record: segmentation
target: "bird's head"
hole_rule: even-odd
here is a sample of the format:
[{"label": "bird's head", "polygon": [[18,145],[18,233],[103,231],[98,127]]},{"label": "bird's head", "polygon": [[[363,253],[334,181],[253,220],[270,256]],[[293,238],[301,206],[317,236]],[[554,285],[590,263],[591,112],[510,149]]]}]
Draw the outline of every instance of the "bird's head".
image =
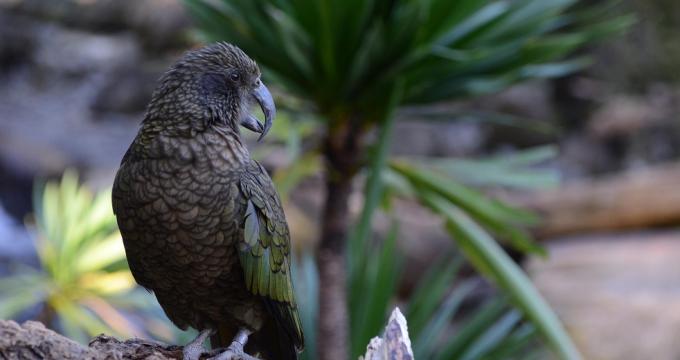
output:
[{"label": "bird's head", "polygon": [[[260,71],[256,63],[237,47],[227,43],[221,42],[195,50],[189,51],[164,74],[148,108],[147,117],[153,116],[181,118],[192,125],[203,127],[208,123],[216,123],[229,126],[237,131],[240,125],[260,134],[260,140],[265,136],[271,127],[276,111],[273,99],[269,91],[260,79]],[[255,103],[259,104],[265,116],[264,125],[249,111]]]}]

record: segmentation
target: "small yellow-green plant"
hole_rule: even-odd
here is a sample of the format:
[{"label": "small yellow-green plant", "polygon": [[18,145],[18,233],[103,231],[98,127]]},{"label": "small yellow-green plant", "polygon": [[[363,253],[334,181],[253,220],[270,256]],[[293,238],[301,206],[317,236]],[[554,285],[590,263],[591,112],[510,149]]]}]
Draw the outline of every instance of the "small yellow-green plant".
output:
[{"label": "small yellow-green plant", "polygon": [[[111,207],[110,191],[93,192],[78,183],[77,175],[72,172],[66,172],[60,182],[49,182],[43,186],[37,186],[34,194],[35,228],[33,238],[40,265],[39,269],[20,264],[13,264],[11,276],[0,279],[0,318],[34,318],[74,339],[85,341],[90,337],[102,333],[124,336],[142,336],[146,328],[158,336],[168,338],[172,335],[167,325],[158,316],[148,316],[155,306],[152,296],[137,288],[128,268],[122,242]],[[139,316],[143,311],[147,316]]]}]

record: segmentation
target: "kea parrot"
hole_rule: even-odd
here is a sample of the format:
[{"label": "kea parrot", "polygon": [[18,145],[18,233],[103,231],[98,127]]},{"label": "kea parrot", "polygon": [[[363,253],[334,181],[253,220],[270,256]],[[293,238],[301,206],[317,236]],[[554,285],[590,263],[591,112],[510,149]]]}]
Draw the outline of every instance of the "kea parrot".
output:
[{"label": "kea parrot", "polygon": [[[237,47],[226,43],[217,43],[185,53],[159,80],[137,135],[124,156],[114,181],[112,201],[131,272],[138,283],[153,293],[170,320],[181,329],[194,328],[200,333],[183,351],[184,359],[196,360],[204,354],[203,343],[210,336],[215,358],[225,359],[257,356],[264,359],[295,359],[304,346],[303,334],[295,300],[291,275],[290,235],[280,199],[266,170],[250,156],[240,132],[240,125],[259,134],[261,140],[270,129],[276,110],[271,94],[260,78],[261,73],[256,63]],[[263,125],[249,110],[258,103],[266,117]]]}]

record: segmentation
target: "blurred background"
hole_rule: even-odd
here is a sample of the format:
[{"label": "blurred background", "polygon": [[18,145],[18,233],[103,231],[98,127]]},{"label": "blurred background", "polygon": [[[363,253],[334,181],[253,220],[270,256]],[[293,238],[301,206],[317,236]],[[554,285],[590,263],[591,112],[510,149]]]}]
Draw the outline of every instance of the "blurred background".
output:
[{"label": "blurred background", "polygon": [[[348,211],[360,229],[350,231],[348,267],[350,333],[349,352],[354,359],[380,330],[391,307],[399,305],[408,318],[417,358],[447,359],[572,357],[572,344],[587,359],[680,359],[680,264],[680,118],[680,3],[670,0],[627,0],[619,2],[529,1],[490,1],[488,5],[452,5],[456,28],[446,36],[459,36],[436,54],[455,63],[460,89],[448,89],[430,100],[415,92],[414,80],[405,75],[403,95],[389,114],[366,124],[364,153],[352,182]],[[262,145],[249,138],[253,155],[270,171],[282,195],[296,251],[296,284],[308,341],[307,358],[314,358],[319,280],[313,255],[318,247],[325,199],[326,143],[335,129],[327,97],[310,98],[286,72],[297,65],[261,59],[267,52],[219,27],[249,10],[239,1],[120,0],[0,0],[0,319],[36,319],[80,342],[102,332],[124,337],[140,336],[181,343],[192,337],[173,328],[151,295],[133,286],[110,207],[109,191],[120,160],[135,135],[158,77],[185,51],[217,38],[234,42],[260,62],[281,111],[272,133]],[[292,42],[282,57],[315,59],[292,29],[292,36],[274,35],[282,45]],[[278,32],[296,28],[294,11],[282,6],[266,16],[282,21]],[[423,61],[409,76],[448,76],[447,67],[427,75],[439,63]],[[533,284],[549,306],[536,305],[525,284]],[[360,38],[360,45],[391,36],[388,31]],[[536,46],[524,53],[511,45]],[[338,79],[352,78],[350,72],[338,71]],[[422,85],[435,93],[442,85]],[[381,64],[370,50],[366,56]]]}]

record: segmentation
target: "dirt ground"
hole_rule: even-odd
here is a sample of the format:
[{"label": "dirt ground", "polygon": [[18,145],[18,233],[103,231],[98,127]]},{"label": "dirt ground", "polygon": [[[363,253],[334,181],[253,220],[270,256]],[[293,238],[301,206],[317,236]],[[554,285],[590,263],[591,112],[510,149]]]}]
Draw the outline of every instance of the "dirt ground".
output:
[{"label": "dirt ground", "polygon": [[550,255],[547,260],[532,259],[527,266],[536,285],[562,319],[586,359],[599,360],[642,360],[651,359],[668,360],[680,358],[680,343],[678,337],[680,328],[680,230],[666,230],[634,233],[589,235],[557,239],[546,244]]}]

